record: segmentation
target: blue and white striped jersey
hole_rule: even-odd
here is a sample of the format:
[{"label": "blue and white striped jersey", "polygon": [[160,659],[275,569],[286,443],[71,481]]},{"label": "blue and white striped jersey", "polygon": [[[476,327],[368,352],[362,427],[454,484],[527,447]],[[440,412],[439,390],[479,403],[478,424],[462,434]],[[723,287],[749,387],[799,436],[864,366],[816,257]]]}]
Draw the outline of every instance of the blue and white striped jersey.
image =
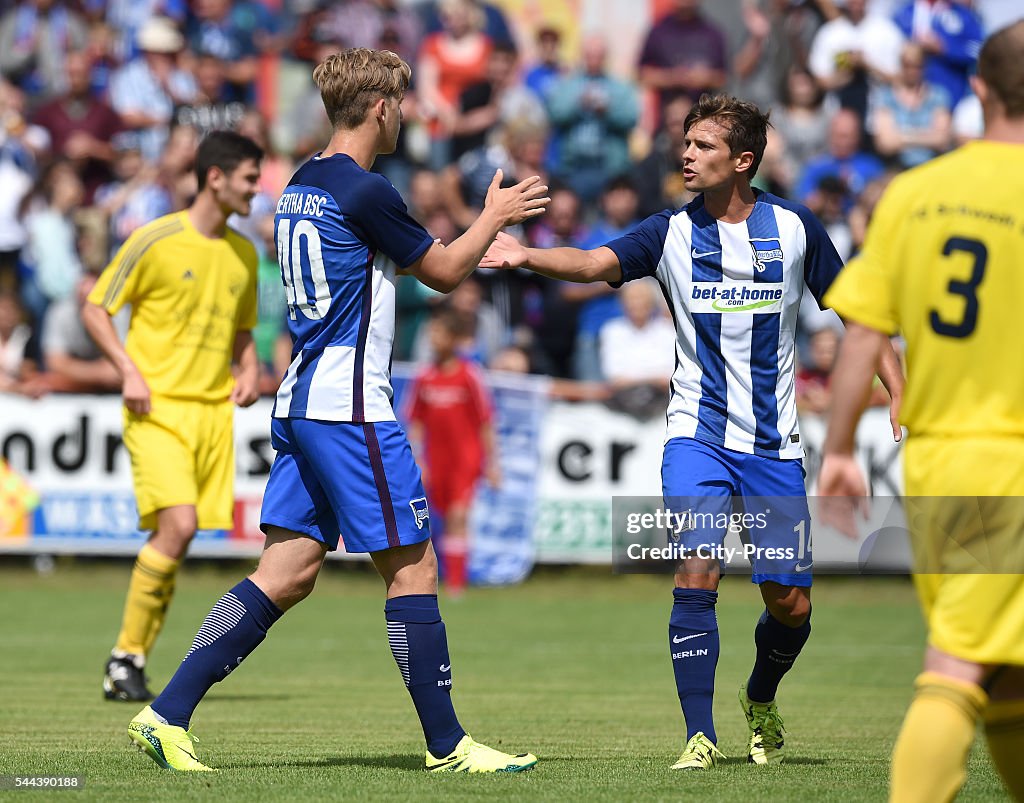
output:
[{"label": "blue and white striped jersey", "polygon": [[625,281],[652,275],[660,281],[676,326],[676,367],[673,375],[666,438],[689,437],[741,452],[786,459],[803,457],[795,399],[795,338],[798,309],[805,284],[819,303],[843,264],[821,223],[803,206],[757,191],[755,209],[744,223],[727,223],[713,218],[704,208],[702,195],[682,209],[654,214],[629,234],[606,244],[618,257]]},{"label": "blue and white striped jersey", "polygon": [[327,158],[314,157],[298,169],[278,203],[275,218],[275,237],[289,311],[288,327],[293,341],[293,359],[277,394],[273,417],[353,422],[395,421],[391,400],[390,367],[395,325],[395,267],[406,268],[418,260],[434,242],[426,230],[410,217],[400,195],[385,177],[365,171],[346,154],[337,154]]}]

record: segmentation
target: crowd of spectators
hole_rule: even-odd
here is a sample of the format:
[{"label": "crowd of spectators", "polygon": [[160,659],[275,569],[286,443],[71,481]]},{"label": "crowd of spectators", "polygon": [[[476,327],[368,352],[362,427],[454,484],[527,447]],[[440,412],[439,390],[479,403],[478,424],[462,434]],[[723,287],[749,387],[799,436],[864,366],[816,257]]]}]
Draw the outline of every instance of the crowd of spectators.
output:
[{"label": "crowd of spectators", "polygon": [[[538,173],[552,186],[548,214],[513,233],[531,245],[595,247],[630,230],[645,215],[689,201],[680,173],[684,118],[702,92],[730,91],[771,109],[774,125],[756,186],[805,203],[822,219],[844,259],[857,252],[874,205],[890,178],[981,134],[980,109],[968,83],[986,26],[970,0],[734,0],[740,32],[723,30],[698,0],[671,0],[668,12],[650,25],[629,72],[612,72],[606,36],[582,31],[575,57],[565,45],[567,32],[545,22],[533,31],[514,28],[498,7],[481,0],[261,0],[0,0],[0,390],[37,396],[52,391],[115,391],[118,379],[82,330],[76,311],[98,274],[135,227],[187,206],[196,187],[191,164],[201,136],[224,127],[252,136],[267,150],[260,193],[249,219],[234,221],[261,252],[257,346],[266,370],[265,391],[272,392],[290,358],[273,230],[273,207],[293,168],[325,144],[330,128],[308,75],[314,63],[343,46],[381,47],[396,51],[414,65],[414,81],[403,107],[406,122],[397,152],[376,165],[407,197],[411,211],[436,238],[449,243],[476,217],[495,169],[501,167],[508,183]],[[447,300],[411,280],[399,280],[396,360],[422,360],[430,353],[422,326],[434,304],[447,303],[469,323],[463,353],[494,369],[540,373],[581,383],[566,396],[601,399],[642,416],[661,405],[673,363],[672,328],[659,293],[645,283],[631,289],[570,285],[523,272],[480,270]],[[810,301],[802,310],[800,405],[809,411],[827,409],[828,374],[841,324]],[[279,80],[283,73],[304,76],[290,84]]]}]

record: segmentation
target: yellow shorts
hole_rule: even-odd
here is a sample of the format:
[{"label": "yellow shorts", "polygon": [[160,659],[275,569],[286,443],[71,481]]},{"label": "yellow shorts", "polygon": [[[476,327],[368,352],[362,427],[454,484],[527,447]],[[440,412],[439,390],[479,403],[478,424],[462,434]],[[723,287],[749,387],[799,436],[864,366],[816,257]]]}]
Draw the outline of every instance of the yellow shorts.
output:
[{"label": "yellow shorts", "polygon": [[156,511],[178,505],[190,505],[196,508],[199,529],[231,529],[233,525],[234,489],[234,459],[233,404],[227,401],[214,403],[153,397],[151,411],[146,415],[135,414],[125,409],[123,441],[130,453],[140,530],[156,529]]},{"label": "yellow shorts", "polygon": [[915,566],[915,582],[929,630],[929,643],[943,652],[975,663],[1024,665],[1024,548],[1024,440],[1009,438],[909,438],[904,459],[908,522],[911,532]]}]

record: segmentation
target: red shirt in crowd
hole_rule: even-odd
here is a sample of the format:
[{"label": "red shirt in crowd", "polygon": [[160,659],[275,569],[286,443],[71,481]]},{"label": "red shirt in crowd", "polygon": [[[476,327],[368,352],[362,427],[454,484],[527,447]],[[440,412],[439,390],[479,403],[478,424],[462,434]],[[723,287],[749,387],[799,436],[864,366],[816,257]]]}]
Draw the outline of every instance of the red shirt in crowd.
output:
[{"label": "red shirt in crowd", "polygon": [[427,471],[427,490],[431,503],[441,511],[455,503],[469,503],[476,483],[484,469],[484,446],[482,428],[492,420],[492,402],[477,368],[461,358],[456,358],[443,365],[430,365],[415,378],[410,394],[409,421],[423,426],[423,450]]},{"label": "red shirt in crowd", "polygon": [[[87,134],[101,142],[108,143],[114,135],[122,130],[122,120],[109,104],[97,99],[80,100],[64,97],[51,101],[39,107],[33,117],[33,122],[47,130],[51,138],[51,149],[54,154],[63,155],[70,139],[78,132]],[[79,172],[86,190],[86,202],[90,204],[94,193],[100,185],[111,180],[112,173],[109,165],[97,159],[86,159]]]}]

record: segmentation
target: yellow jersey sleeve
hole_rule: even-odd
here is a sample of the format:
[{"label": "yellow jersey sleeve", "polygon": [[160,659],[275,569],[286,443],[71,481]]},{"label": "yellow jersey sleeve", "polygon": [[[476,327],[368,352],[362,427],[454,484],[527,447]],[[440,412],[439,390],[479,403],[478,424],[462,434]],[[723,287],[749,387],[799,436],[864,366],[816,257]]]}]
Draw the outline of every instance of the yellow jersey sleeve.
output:
[{"label": "yellow jersey sleeve", "polygon": [[135,230],[121,247],[109,265],[105,268],[88,297],[88,301],[105,309],[110,315],[114,315],[126,304],[130,304],[137,299],[142,271],[137,269],[145,254],[145,248],[140,247],[145,237],[145,229]]},{"label": "yellow jersey sleeve", "polygon": [[840,272],[824,299],[825,304],[843,318],[893,336],[899,329],[896,288],[898,265],[897,233],[907,212],[897,187],[890,185],[879,202],[871,219],[862,251]]},{"label": "yellow jersey sleeve", "polygon": [[148,253],[152,246],[161,240],[184,231],[180,212],[159,218],[133,232],[119,250],[112,261],[104,270],[88,297],[88,301],[102,307],[113,315],[126,304],[135,304],[145,292],[144,280],[147,272],[143,269]]}]

